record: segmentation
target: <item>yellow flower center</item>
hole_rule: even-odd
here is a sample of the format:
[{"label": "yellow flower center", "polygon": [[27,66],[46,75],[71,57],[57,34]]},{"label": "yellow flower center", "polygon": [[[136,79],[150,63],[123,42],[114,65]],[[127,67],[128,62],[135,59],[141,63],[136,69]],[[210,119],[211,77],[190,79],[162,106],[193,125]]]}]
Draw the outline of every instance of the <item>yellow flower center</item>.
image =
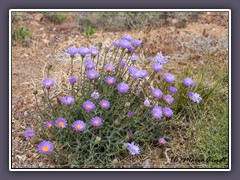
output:
[{"label": "yellow flower center", "polygon": [[164,143],[164,141],[162,140],[160,140],[160,143]]},{"label": "yellow flower center", "polygon": [[46,86],[50,86],[50,83],[46,83]]},{"label": "yellow flower center", "polygon": [[81,130],[82,128],[82,126],[78,125],[76,126],[78,130]]},{"label": "yellow flower center", "polygon": [[98,121],[94,121],[94,124],[97,125],[100,123]]},{"label": "yellow flower center", "polygon": [[41,149],[45,152],[49,150],[50,149],[46,146],[45,146]]},{"label": "yellow flower center", "polygon": [[94,74],[90,74],[90,77],[94,77]]},{"label": "yellow flower center", "polygon": [[102,105],[102,107],[106,107],[107,106],[104,102]]},{"label": "yellow flower center", "polygon": [[63,122],[59,122],[59,126],[62,127],[63,126]]},{"label": "yellow flower center", "polygon": [[157,96],[159,96],[159,93],[157,92],[154,94]]},{"label": "yellow flower center", "polygon": [[170,101],[169,97],[168,99],[167,97],[166,102],[169,103]]},{"label": "yellow flower center", "polygon": [[91,109],[91,105],[87,105],[87,107],[86,105],[87,109]]},{"label": "yellow flower center", "polygon": [[110,84],[114,81],[111,80],[109,80],[109,84]]},{"label": "yellow flower center", "polygon": [[52,125],[53,124],[48,124],[49,129]]},{"label": "yellow flower center", "polygon": [[107,71],[111,71],[111,67],[109,67],[108,66]]},{"label": "yellow flower center", "polygon": [[170,113],[167,111],[164,113],[167,115]]}]

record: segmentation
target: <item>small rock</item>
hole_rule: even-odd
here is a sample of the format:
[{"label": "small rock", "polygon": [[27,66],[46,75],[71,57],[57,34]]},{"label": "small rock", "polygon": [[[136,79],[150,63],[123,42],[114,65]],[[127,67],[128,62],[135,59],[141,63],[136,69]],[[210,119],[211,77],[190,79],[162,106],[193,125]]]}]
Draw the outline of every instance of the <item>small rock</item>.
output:
[{"label": "small rock", "polygon": [[143,168],[152,168],[153,167],[153,163],[151,159],[148,159],[144,161],[142,165]]}]

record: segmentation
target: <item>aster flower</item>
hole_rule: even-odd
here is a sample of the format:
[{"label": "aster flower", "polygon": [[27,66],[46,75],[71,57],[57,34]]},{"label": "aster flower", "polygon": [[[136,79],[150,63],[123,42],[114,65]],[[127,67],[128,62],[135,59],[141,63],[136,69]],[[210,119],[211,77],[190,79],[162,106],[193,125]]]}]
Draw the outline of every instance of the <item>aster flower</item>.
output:
[{"label": "aster flower", "polygon": [[93,56],[97,56],[99,53],[98,49],[94,46],[90,46],[90,54]]},{"label": "aster flower", "polygon": [[141,46],[142,42],[142,41],[136,39],[132,39],[132,41],[130,42],[132,42],[134,46],[139,47],[137,46]]},{"label": "aster flower", "polygon": [[99,94],[98,92],[94,91],[91,95],[92,98],[94,99],[98,99],[100,95]]},{"label": "aster flower", "polygon": [[38,146],[39,151],[43,154],[47,154],[52,152],[53,150],[53,146],[51,142],[49,141],[42,141]]},{"label": "aster flower", "polygon": [[189,87],[193,86],[194,84],[193,80],[190,78],[184,78],[183,80],[183,84]]},{"label": "aster flower", "polygon": [[132,117],[134,113],[131,111],[130,111],[126,114],[131,117],[131,115]]},{"label": "aster flower", "polygon": [[129,35],[125,35],[121,38],[130,42],[134,39]]},{"label": "aster flower", "polygon": [[119,43],[122,48],[124,48],[128,49],[132,47],[130,42],[126,40],[120,40]]},{"label": "aster flower", "polygon": [[91,120],[91,124],[94,126],[101,126],[102,124],[101,118],[97,117],[93,117]]},{"label": "aster flower", "polygon": [[48,128],[48,129],[54,126],[54,123],[52,121],[48,121],[47,123],[46,121],[46,128]]},{"label": "aster flower", "polygon": [[132,46],[131,46],[128,48],[127,49],[129,53],[134,51],[134,47]]},{"label": "aster flower", "polygon": [[163,138],[159,138],[158,141],[159,144],[166,144],[166,140]]},{"label": "aster flower", "polygon": [[173,104],[172,103],[174,99],[172,96],[167,94],[167,95],[164,96],[164,100],[169,104]]},{"label": "aster flower", "polygon": [[61,100],[63,104],[70,105],[74,102],[74,100],[73,96],[68,95],[68,96],[62,98]]},{"label": "aster flower", "polygon": [[110,47],[108,46],[103,47],[106,49],[104,50],[108,50],[106,51],[110,50]]},{"label": "aster flower", "polygon": [[154,63],[152,66],[152,67],[155,72],[159,72],[163,70],[163,69],[162,65],[158,63]]},{"label": "aster flower", "polygon": [[137,68],[133,66],[129,66],[128,69],[128,71],[132,74],[136,72],[137,70]]},{"label": "aster flower", "polygon": [[130,144],[131,143],[127,143],[127,148],[129,152],[133,155],[139,154],[140,153],[140,149],[138,145],[134,145],[136,144],[133,142]]},{"label": "aster flower", "polygon": [[171,74],[169,73],[165,73],[163,76],[166,81],[170,83],[174,82],[175,81],[175,77]]},{"label": "aster flower", "polygon": [[154,106],[153,110],[151,111],[151,115],[152,114],[154,118],[159,119],[161,119],[162,115],[162,108],[159,106]]},{"label": "aster flower", "polygon": [[134,61],[139,59],[140,58],[136,55],[134,53],[131,57],[131,60]]},{"label": "aster flower", "polygon": [[71,77],[70,79],[69,77],[69,81],[71,84],[75,84],[77,82],[77,78],[75,77]]},{"label": "aster flower", "polygon": [[117,90],[122,93],[126,93],[129,89],[129,86],[123,82],[121,83],[119,83],[117,87]]},{"label": "aster flower", "polygon": [[57,127],[60,128],[66,128],[67,124],[67,122],[64,118],[60,118],[55,121],[57,122],[55,122]]},{"label": "aster flower", "polygon": [[155,62],[161,64],[167,63],[168,56],[164,56],[163,57],[162,52],[158,52],[160,53],[157,53],[156,57],[154,59]]},{"label": "aster flower", "polygon": [[146,107],[150,107],[150,102],[147,97],[144,102],[144,106]]},{"label": "aster flower", "polygon": [[123,67],[127,64],[126,63],[125,61],[121,61],[120,64],[121,67]]},{"label": "aster flower", "polygon": [[170,91],[168,92],[175,93],[177,92],[177,88],[176,88],[172,86],[170,86],[168,90]]},{"label": "aster flower", "polygon": [[78,48],[74,47],[70,47],[67,49],[67,53],[71,56],[72,56],[78,53]]},{"label": "aster flower", "polygon": [[54,86],[55,82],[52,78],[45,78],[42,83],[43,86],[49,89],[50,88]]},{"label": "aster flower", "polygon": [[112,42],[115,47],[119,47],[120,45],[119,41],[114,41]]},{"label": "aster flower", "polygon": [[95,68],[95,64],[93,63],[92,59],[88,58],[86,60],[85,66],[87,70],[91,70]]},{"label": "aster flower", "polygon": [[152,95],[157,98],[161,98],[163,94],[161,90],[156,88],[155,89],[151,89]]},{"label": "aster flower", "polygon": [[83,105],[84,109],[88,111],[89,112],[93,111],[95,108],[94,102],[93,104],[91,101],[87,101],[83,103]]},{"label": "aster flower", "polygon": [[198,93],[195,93],[191,91],[188,92],[189,97],[192,101],[197,103],[198,105],[202,99]]},{"label": "aster flower", "polygon": [[86,72],[86,76],[90,79],[94,79],[98,78],[99,75],[97,71],[93,70],[89,70]]},{"label": "aster flower", "polygon": [[171,109],[169,107],[165,107],[164,109],[163,107],[162,113],[163,111],[163,115],[167,117],[171,117],[173,113]]},{"label": "aster flower", "polygon": [[82,56],[87,56],[85,55],[92,53],[89,51],[91,50],[85,47],[81,47],[78,49],[78,53]]},{"label": "aster flower", "polygon": [[86,129],[86,125],[83,121],[79,120],[75,121],[72,125],[72,127],[75,131],[80,132],[85,130]]},{"label": "aster flower", "polygon": [[26,139],[26,140],[30,140],[35,134],[33,130],[26,130],[24,134]]},{"label": "aster flower", "polygon": [[109,101],[105,100],[101,100],[99,103],[101,107],[101,108],[106,109],[107,109],[111,106],[110,105]]},{"label": "aster flower", "polygon": [[106,83],[110,85],[112,85],[116,83],[116,79],[113,77],[107,77],[106,79]]},{"label": "aster flower", "polygon": [[114,67],[112,64],[106,64],[104,68],[107,72],[113,72],[115,68]]},{"label": "aster flower", "polygon": [[126,139],[130,139],[133,135],[133,134],[132,130],[129,130],[126,135]]}]

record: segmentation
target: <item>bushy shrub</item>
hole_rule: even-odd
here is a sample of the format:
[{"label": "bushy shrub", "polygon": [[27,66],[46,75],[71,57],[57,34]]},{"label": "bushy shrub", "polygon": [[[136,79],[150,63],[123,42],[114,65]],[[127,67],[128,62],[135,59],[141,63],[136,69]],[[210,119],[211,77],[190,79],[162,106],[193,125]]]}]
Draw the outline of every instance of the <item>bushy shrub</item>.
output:
[{"label": "bushy shrub", "polygon": [[66,15],[62,12],[45,12],[44,15],[44,17],[48,20],[53,23],[60,24],[62,24],[66,18]]},{"label": "bushy shrub", "polygon": [[[163,146],[169,141],[166,132],[166,128],[168,128],[168,122],[177,117],[179,112],[186,110],[183,105],[188,104],[197,108],[202,99],[200,95],[193,91],[195,83],[189,76],[179,80],[171,73],[164,72],[164,66],[168,60],[168,56],[165,56],[160,52],[154,57],[143,59],[141,55],[141,50],[143,46],[141,41],[133,38],[129,35],[124,35],[121,40],[113,41],[111,47],[103,46],[102,42],[94,46],[86,47],[71,47],[67,49],[71,69],[69,77],[62,77],[67,79],[68,88],[64,87],[65,91],[61,95],[53,93],[59,83],[49,76],[53,65],[47,65],[47,76],[42,82],[42,87],[34,92],[37,104],[39,114],[42,120],[39,126],[39,132],[34,132],[28,129],[25,133],[26,139],[30,140],[34,137],[40,142],[38,146],[40,153],[46,155],[56,163],[57,167],[82,168],[91,168],[124,167],[119,163],[121,158],[129,156],[133,163],[142,155],[147,144]],[[41,104],[38,103],[38,95],[45,94]],[[80,65],[80,72],[74,71]],[[151,67],[151,71],[146,70],[147,65]],[[80,59],[81,63],[77,64]]]}]

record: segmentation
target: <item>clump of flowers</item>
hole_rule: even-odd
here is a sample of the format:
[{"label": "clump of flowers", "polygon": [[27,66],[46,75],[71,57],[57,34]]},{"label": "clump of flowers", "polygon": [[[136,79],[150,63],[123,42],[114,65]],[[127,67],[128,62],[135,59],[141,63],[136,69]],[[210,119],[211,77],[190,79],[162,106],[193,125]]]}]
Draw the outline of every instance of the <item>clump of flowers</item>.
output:
[{"label": "clump of flowers", "polygon": [[[37,111],[42,119],[44,124],[41,130],[34,132],[30,130],[25,131],[25,139],[29,140],[40,131],[45,133],[44,137],[49,139],[41,141],[38,147],[39,152],[44,155],[54,152],[50,155],[60,167],[66,166],[75,167],[110,167],[112,162],[122,157],[131,156],[138,158],[139,154],[145,153],[143,149],[145,143],[156,141],[156,137],[165,137],[170,141],[164,132],[168,121],[173,121],[182,106],[178,106],[178,100],[185,104],[191,103],[196,104],[200,104],[202,100],[201,95],[197,93],[192,79],[188,77],[184,77],[180,82],[178,76],[167,72],[164,67],[170,57],[164,55],[160,52],[150,58],[146,58],[140,51],[144,46],[141,40],[136,39],[129,35],[124,35],[121,39],[112,41],[111,45],[105,45],[100,42],[95,45],[87,47],[70,47],[65,51],[68,55],[70,68],[70,76],[60,78],[65,78],[66,82],[60,92],[55,90],[63,84],[52,77],[50,72],[51,68],[48,69],[47,77],[40,82],[38,91],[42,96],[43,101],[39,105],[38,93],[34,91],[37,107]],[[163,138],[159,138],[158,143],[164,146],[167,141]]]}]

